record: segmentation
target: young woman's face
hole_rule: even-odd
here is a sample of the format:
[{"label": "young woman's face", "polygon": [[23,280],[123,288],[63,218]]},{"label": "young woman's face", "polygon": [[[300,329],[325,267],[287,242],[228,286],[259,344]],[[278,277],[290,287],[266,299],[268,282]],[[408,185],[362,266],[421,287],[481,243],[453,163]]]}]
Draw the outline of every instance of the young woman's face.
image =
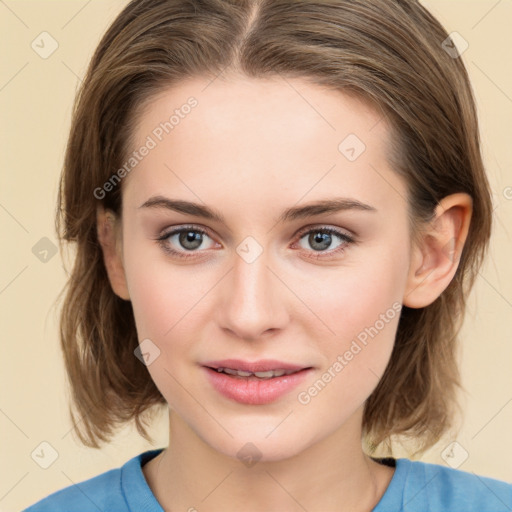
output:
[{"label": "young woman's face", "polygon": [[[137,123],[133,149],[137,163],[123,182],[122,224],[124,269],[140,341],[149,358],[148,371],[179,420],[211,447],[232,457],[251,442],[265,461],[290,457],[336,433],[359,440],[363,407],[386,368],[393,346],[410,263],[410,244],[405,182],[390,168],[385,155],[389,144],[389,130],[382,116],[354,98],[295,79],[212,81],[195,79],[160,94],[147,106]],[[339,201],[340,209],[302,208],[325,201]],[[254,375],[257,370],[287,370],[291,375],[270,374]],[[211,368],[219,367],[246,372],[235,376]],[[207,209],[216,213],[217,219],[198,214]],[[181,211],[171,208],[172,202],[181,201]]]}]

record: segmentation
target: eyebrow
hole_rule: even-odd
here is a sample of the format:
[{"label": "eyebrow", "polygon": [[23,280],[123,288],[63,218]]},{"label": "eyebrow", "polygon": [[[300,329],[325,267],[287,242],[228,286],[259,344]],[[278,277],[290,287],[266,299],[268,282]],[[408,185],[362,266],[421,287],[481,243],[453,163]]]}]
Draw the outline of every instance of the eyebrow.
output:
[{"label": "eyebrow", "polygon": [[[286,209],[279,218],[278,223],[302,219],[326,213],[333,213],[341,211],[354,210],[373,212],[378,210],[372,206],[352,198],[337,197],[339,198],[326,199],[313,202],[300,206],[296,206]],[[204,205],[183,200],[170,199],[163,196],[158,195],[150,198],[137,208],[160,208],[207,219],[226,224],[225,220],[222,214],[214,209]]]}]

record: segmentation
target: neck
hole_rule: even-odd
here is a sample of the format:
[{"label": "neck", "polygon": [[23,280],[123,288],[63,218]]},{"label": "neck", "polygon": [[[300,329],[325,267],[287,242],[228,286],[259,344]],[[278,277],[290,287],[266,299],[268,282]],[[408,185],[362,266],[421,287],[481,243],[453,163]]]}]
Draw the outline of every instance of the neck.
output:
[{"label": "neck", "polygon": [[392,477],[393,469],[376,463],[362,451],[360,432],[353,428],[361,418],[351,418],[350,422],[328,437],[312,444],[305,450],[284,460],[270,461],[262,459],[252,464],[229,457],[215,450],[198,437],[181,418],[170,412],[170,442],[168,448],[143,467],[144,474],[153,493],[166,512],[179,510],[224,511],[243,510],[249,512],[264,511],[323,512],[327,510],[339,512],[352,511],[370,512],[380,500]]}]

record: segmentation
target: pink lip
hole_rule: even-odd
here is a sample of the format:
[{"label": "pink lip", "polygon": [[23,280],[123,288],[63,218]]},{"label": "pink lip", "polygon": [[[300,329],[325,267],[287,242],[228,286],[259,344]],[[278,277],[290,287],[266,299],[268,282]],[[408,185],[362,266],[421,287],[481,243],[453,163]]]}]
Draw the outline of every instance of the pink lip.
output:
[{"label": "pink lip", "polygon": [[[233,359],[205,363],[202,367],[206,374],[209,381],[216,390],[227,398],[243,404],[254,405],[261,405],[273,402],[288,393],[297,386],[312,372],[314,368],[297,365],[275,360],[261,360],[252,363]],[[218,372],[215,368],[230,368],[236,370],[255,372],[281,369],[296,372],[292,374],[268,379],[260,379],[254,376],[246,377],[233,376]]]},{"label": "pink lip", "polygon": [[250,362],[237,359],[228,359],[224,360],[210,361],[202,364],[203,366],[207,366],[211,368],[228,368],[236,370],[255,372],[284,369],[288,371],[297,371],[306,368],[306,366],[292,364],[278,360],[266,359],[253,362]]}]

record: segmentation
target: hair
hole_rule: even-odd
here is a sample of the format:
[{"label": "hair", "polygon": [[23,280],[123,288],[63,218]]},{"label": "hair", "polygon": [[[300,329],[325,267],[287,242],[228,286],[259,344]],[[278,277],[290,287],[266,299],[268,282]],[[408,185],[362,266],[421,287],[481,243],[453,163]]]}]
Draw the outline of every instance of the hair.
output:
[{"label": "hair", "polygon": [[445,52],[442,41],[449,41],[446,30],[418,1],[410,0],[132,0],[117,16],[99,43],[76,98],[58,196],[56,227],[62,255],[63,242],[76,243],[75,259],[66,286],[60,321],[60,340],[71,391],[70,413],[75,433],[84,445],[97,448],[112,437],[116,427],[133,419],[141,436],[151,441],[144,415],[167,403],[144,366],[134,355],[138,340],[131,302],[115,296],[109,281],[97,233],[97,205],[121,215],[122,187],[116,187],[99,200],[94,193],[124,163],[141,106],[156,94],[190,77],[216,77],[222,72],[250,78],[284,77],[305,79],[314,84],[356,96],[381,110],[392,130],[392,166],[407,184],[409,214],[414,221],[415,233],[432,218],[441,198],[460,191],[470,195],[473,202],[471,223],[456,273],[448,286],[433,303],[423,308],[402,308],[390,362],[376,388],[364,404],[363,437],[371,453],[380,448],[392,454],[392,441],[413,439],[420,454],[433,445],[452,426],[461,387],[457,359],[458,335],[464,316],[466,300],[487,250],[491,231],[492,206],[490,191],[482,160],[475,103],[468,75],[462,60]]}]

